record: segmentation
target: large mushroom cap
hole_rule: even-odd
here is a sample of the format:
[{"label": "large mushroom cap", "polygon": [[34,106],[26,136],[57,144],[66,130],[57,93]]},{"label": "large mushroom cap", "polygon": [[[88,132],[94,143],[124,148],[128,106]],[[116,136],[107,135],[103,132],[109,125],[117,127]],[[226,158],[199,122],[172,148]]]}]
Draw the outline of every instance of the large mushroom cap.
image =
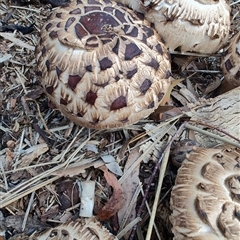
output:
[{"label": "large mushroom cap", "polygon": [[170,63],[168,53],[156,31],[152,29],[147,21],[142,20],[132,11],[120,3],[103,0],[96,1],[83,0],[72,2],[68,5],[56,9],[51,15],[42,30],[40,40],[36,49],[38,73],[42,84],[49,98],[63,114],[74,122],[85,127],[100,129],[107,128],[117,128],[134,123],[147,116],[157,108],[170,84]]},{"label": "large mushroom cap", "polygon": [[222,66],[223,72],[225,76],[225,80],[232,84],[234,87],[240,86],[240,32],[238,32],[231,40],[229,44],[224,50],[224,51],[222,59]]},{"label": "large mushroom cap", "polygon": [[141,0],[149,9],[145,14],[147,20],[155,24],[155,27],[164,40],[165,44],[171,51],[178,50],[182,52],[188,52],[211,53],[217,52],[226,41],[227,39],[230,27],[230,8],[228,3],[224,0],[147,0]]},{"label": "large mushroom cap", "polygon": [[173,232],[177,240],[189,239],[194,240],[239,240],[240,232],[240,150],[236,148],[227,148],[222,147],[221,149],[208,149],[200,148],[191,153],[183,162],[183,164],[179,170],[171,196],[171,202],[172,214],[170,218],[173,225]]}]

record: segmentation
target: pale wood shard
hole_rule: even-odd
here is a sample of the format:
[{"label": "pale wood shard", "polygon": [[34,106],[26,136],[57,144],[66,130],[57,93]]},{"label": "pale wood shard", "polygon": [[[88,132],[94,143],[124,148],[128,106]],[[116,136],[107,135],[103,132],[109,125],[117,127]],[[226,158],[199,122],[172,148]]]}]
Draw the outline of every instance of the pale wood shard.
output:
[{"label": "pale wood shard", "polygon": [[[211,99],[202,99],[197,103],[195,107],[191,104],[188,104],[192,111],[187,115],[191,116],[191,120],[195,121],[195,125],[211,133],[214,133],[220,136],[223,136],[230,140],[236,141],[222,132],[213,129],[209,126],[205,126],[199,123],[203,123],[217,127],[217,128],[225,131],[236,138],[240,140],[240,86],[230,91]],[[202,134],[196,133],[196,140],[204,146],[208,147],[212,147],[222,142]]]}]

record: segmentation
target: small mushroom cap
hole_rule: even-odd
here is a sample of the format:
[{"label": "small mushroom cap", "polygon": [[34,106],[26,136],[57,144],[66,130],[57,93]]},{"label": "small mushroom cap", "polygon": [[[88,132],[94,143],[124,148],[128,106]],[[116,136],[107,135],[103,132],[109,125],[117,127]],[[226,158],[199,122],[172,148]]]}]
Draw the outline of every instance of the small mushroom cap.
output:
[{"label": "small mushroom cap", "polygon": [[52,13],[42,30],[40,40],[36,50],[38,74],[47,95],[57,108],[68,118],[78,124],[86,127],[99,129],[118,128],[137,122],[142,118],[146,117],[156,109],[170,86],[170,60],[167,50],[156,31],[152,29],[147,21],[140,19],[137,15],[122,4],[107,0],[91,1],[83,0],[81,1],[72,1],[69,5],[58,8]]},{"label": "small mushroom cap", "polygon": [[172,214],[169,218],[173,225],[172,230],[177,240],[187,239],[196,240],[239,240],[240,228],[240,149],[229,147],[223,147],[219,149],[208,149],[200,148],[189,154],[178,171],[177,177],[172,191],[170,204],[172,209]]},{"label": "small mushroom cap", "polygon": [[[145,15],[146,19],[154,24],[156,29],[163,39],[166,45],[171,51],[178,50],[182,52],[196,52],[208,54],[217,52],[226,41],[227,39],[230,27],[230,8],[228,3],[224,0],[178,0],[174,1],[170,0],[142,0],[143,4],[146,8]],[[130,0],[128,2],[131,6],[134,0]],[[139,10],[139,6],[136,7],[135,11]]]},{"label": "small mushroom cap", "polygon": [[222,64],[221,64],[223,72],[225,76],[225,80],[232,84],[234,87],[240,86],[240,32],[234,35],[234,36],[230,41],[229,45],[224,49],[224,51],[222,59]]}]

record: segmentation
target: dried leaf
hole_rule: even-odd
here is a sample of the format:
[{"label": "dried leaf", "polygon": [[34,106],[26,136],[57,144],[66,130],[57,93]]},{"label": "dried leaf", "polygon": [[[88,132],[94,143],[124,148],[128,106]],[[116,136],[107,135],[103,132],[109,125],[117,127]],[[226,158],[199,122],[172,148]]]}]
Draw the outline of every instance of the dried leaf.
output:
[{"label": "dried leaf", "polygon": [[119,183],[115,175],[108,171],[108,169],[104,166],[100,168],[104,173],[104,177],[105,177],[108,183],[113,189],[113,193],[111,197],[104,207],[103,207],[97,215],[99,217],[100,221],[103,221],[108,219],[117,213],[122,206],[124,202],[124,195],[122,187]]}]

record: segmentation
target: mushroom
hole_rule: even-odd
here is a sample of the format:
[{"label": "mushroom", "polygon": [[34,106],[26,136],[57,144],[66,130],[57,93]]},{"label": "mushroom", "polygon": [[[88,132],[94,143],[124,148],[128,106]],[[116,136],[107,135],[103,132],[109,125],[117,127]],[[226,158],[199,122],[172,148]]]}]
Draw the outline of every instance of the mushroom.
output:
[{"label": "mushroom", "polygon": [[91,1],[85,0],[75,1],[53,11],[41,31],[40,40],[36,49],[37,71],[46,94],[56,107],[68,118],[77,124],[90,128],[101,129],[118,128],[138,122],[141,118],[145,118],[157,108],[161,102],[171,83],[170,61],[168,52],[157,33],[147,21],[141,19],[131,10],[122,4],[107,0]]},{"label": "mushroom", "polygon": [[240,86],[240,32],[238,32],[238,33],[234,35],[229,44],[224,50],[222,60],[222,64],[221,64],[225,79],[224,81],[226,82],[231,86],[229,90],[235,87]]},{"label": "mushroom", "polygon": [[78,221],[74,221],[62,224],[54,228],[47,229],[46,231],[36,233],[29,237],[27,236],[21,235],[17,235],[11,238],[11,240],[64,240],[75,240],[73,239],[80,240],[84,240],[88,239],[95,240],[118,240],[116,239],[118,238],[113,235],[104,227],[101,224],[95,217],[90,217],[92,218],[83,218]]},{"label": "mushroom", "polygon": [[[125,0],[123,1],[137,11],[145,11],[145,18],[152,23],[154,23],[156,29],[163,39],[170,51],[178,50],[182,52],[196,52],[208,54],[217,52],[226,41],[227,39],[230,27],[230,8],[228,3],[224,0],[146,0]],[[143,4],[134,4],[134,2],[140,2]]]},{"label": "mushroom", "polygon": [[240,149],[232,147],[222,147],[217,149],[209,149],[199,148],[194,150],[191,154],[187,156],[179,170],[176,178],[175,185],[172,190],[170,204],[171,204],[172,212],[170,219],[173,225],[172,230],[177,240],[187,239],[196,240],[239,240],[240,228]]}]

